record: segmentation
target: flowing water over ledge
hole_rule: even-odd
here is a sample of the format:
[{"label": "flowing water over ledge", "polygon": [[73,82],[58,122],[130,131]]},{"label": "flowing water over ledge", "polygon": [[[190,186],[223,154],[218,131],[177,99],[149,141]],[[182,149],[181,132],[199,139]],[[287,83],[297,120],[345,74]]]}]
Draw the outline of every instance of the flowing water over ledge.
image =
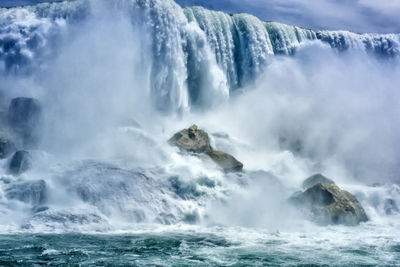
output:
[{"label": "flowing water over ledge", "polygon": [[[396,266],[400,260],[400,187],[399,120],[400,34],[357,34],[344,31],[314,31],[272,22],[263,22],[248,14],[231,15],[195,7],[181,8],[170,0],[78,0],[18,8],[0,9],[0,123],[5,122],[11,99],[22,96],[36,98],[43,108],[44,124],[38,133],[42,140],[35,151],[25,147],[32,158],[32,167],[22,174],[10,173],[10,157],[0,160],[0,265],[70,264],[83,265],[200,266],[280,266],[284,265],[369,266]],[[302,180],[318,172],[324,173],[359,199],[370,220],[355,227],[333,226],[320,227],[310,222],[288,205],[287,199],[301,188]],[[194,123],[209,133],[213,148],[228,152],[244,163],[244,172],[237,174],[227,174],[202,156],[182,153],[166,142],[173,134]]]}]

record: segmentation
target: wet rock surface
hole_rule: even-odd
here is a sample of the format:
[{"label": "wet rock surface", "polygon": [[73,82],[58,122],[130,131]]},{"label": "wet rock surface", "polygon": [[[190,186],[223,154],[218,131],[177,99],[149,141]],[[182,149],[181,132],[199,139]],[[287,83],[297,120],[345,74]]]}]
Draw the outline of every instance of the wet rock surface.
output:
[{"label": "wet rock surface", "polygon": [[221,151],[217,151],[213,150],[214,151],[209,151],[205,153],[220,167],[226,172],[239,172],[243,170],[243,164],[234,157],[231,155]]},{"label": "wet rock surface", "polygon": [[18,151],[16,152],[15,152],[11,159],[9,167],[9,172],[12,174],[16,175],[23,174],[21,173],[28,171],[31,166],[31,157],[28,151]]},{"label": "wet rock surface", "polygon": [[7,119],[9,125],[11,129],[21,140],[23,147],[35,147],[40,139],[40,132],[43,120],[42,111],[42,107],[37,99],[24,97],[21,97],[12,99],[8,111]]},{"label": "wet rock surface", "polygon": [[174,135],[169,141],[170,144],[178,147],[184,151],[191,152],[199,154],[204,153],[210,157],[214,162],[226,172],[239,172],[243,170],[243,164],[231,155],[222,151],[218,151],[213,149],[210,144],[210,140],[208,135],[205,131],[201,130],[195,125],[194,125],[187,129],[184,129]]},{"label": "wet rock surface", "polygon": [[368,220],[368,218],[363,208],[355,196],[348,192],[339,188],[337,185],[331,184],[323,184],[319,183],[301,193],[296,193],[290,200],[292,204],[307,212],[311,213],[312,219],[323,225],[332,224],[357,225]]},{"label": "wet rock surface", "polygon": [[15,152],[16,148],[14,143],[7,137],[1,134],[0,135],[0,159],[2,159],[6,158],[14,152]]},{"label": "wet rock surface", "polygon": [[18,200],[32,205],[33,206],[41,205],[45,201],[46,197],[46,192],[47,186],[45,180],[34,181],[24,182],[12,184],[5,190],[7,198],[13,200]]},{"label": "wet rock surface", "polygon": [[335,184],[335,182],[321,174],[316,174],[310,177],[305,180],[304,181],[302,185],[303,189],[307,189],[314,186],[319,183],[324,184]]},{"label": "wet rock surface", "polygon": [[199,129],[196,125],[194,125],[187,129],[184,129],[174,135],[169,141],[170,144],[178,147],[183,150],[195,153],[203,153],[212,150],[208,134],[204,131]]}]

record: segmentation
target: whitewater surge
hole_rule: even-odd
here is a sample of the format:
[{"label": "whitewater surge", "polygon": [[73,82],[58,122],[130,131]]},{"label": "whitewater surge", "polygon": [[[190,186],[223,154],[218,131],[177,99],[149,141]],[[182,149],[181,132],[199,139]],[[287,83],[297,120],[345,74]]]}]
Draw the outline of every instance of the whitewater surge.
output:
[{"label": "whitewater surge", "polygon": [[[209,232],[236,246],[263,248],[261,243],[272,236],[282,249],[296,251],[304,239],[313,242],[327,242],[332,251],[341,246],[331,236],[338,231],[351,247],[355,241],[346,240],[349,227],[318,228],[325,240],[312,233],[317,228],[286,202],[299,189],[302,181],[313,173],[324,172],[343,188],[352,192],[360,200],[371,220],[355,230],[356,239],[369,248],[380,233],[386,233],[384,241],[378,241],[379,248],[397,248],[398,236],[387,234],[385,228],[396,232],[398,213],[393,203],[400,203],[398,138],[400,131],[397,84],[399,77],[400,34],[359,34],[343,31],[316,31],[273,22],[264,22],[249,14],[227,14],[198,7],[182,8],[171,0],[118,0],[112,1],[79,0],[0,9],[0,122],[4,123],[10,99],[21,96],[37,98],[43,107],[45,125],[42,130],[42,141],[36,150],[30,150],[33,160],[31,169],[20,175],[12,175],[8,169],[10,158],[0,160],[0,233],[30,232],[145,233],[160,228],[162,233],[188,227],[188,232]],[[244,163],[244,173],[225,174],[213,162],[201,156],[183,154],[167,144],[167,140],[177,131],[195,123],[209,133],[213,147],[232,154]],[[242,243],[233,236],[237,228],[250,235]],[[363,231],[378,229],[377,234],[369,233],[367,241],[363,240]],[[43,254],[58,253],[47,247]],[[261,237],[257,237],[257,227],[264,231]],[[231,264],[228,253],[223,263]],[[393,258],[384,253],[390,263],[394,262]]]}]

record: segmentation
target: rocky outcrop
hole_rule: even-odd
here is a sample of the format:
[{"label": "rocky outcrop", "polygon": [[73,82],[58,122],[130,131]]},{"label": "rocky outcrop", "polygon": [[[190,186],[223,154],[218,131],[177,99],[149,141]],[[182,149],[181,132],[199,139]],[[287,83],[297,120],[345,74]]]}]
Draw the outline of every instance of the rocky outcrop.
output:
[{"label": "rocky outcrop", "polygon": [[336,183],[332,180],[326,177],[321,174],[316,174],[310,177],[305,180],[304,181],[302,185],[303,189],[307,189],[312,187],[319,183],[324,184],[334,184]]},{"label": "rocky outcrop", "polygon": [[194,125],[187,129],[184,129],[174,135],[169,141],[170,144],[178,147],[183,150],[195,153],[203,153],[212,150],[208,134],[204,131],[199,129],[196,125]]},{"label": "rocky outcrop", "polygon": [[311,213],[313,219],[320,224],[326,225],[327,224],[334,224],[355,225],[368,220],[368,218],[363,208],[355,196],[348,192],[341,189],[336,184],[324,184],[318,183],[304,192],[296,194],[290,199],[291,203],[305,211]]},{"label": "rocky outcrop", "polygon": [[9,108],[7,117],[8,123],[11,129],[15,134],[22,141],[23,147],[32,147],[36,145],[39,140],[40,136],[41,125],[43,120],[42,115],[42,109],[39,101],[33,98],[20,97],[12,99]]},{"label": "rocky outcrop", "polygon": [[212,160],[226,172],[233,172],[242,171],[243,167],[243,164],[231,155],[224,152],[220,151],[213,150],[210,144],[210,140],[208,135],[205,131],[201,130],[195,125],[194,125],[187,129],[184,129],[174,135],[169,141],[170,144],[178,147],[182,150],[185,151],[199,154],[204,153],[209,156]]},{"label": "rocky outcrop", "polygon": [[16,151],[16,148],[13,142],[7,137],[1,134],[0,135],[0,159],[2,159],[6,158],[14,152]]},{"label": "rocky outcrop", "polygon": [[18,175],[26,171],[30,168],[31,164],[31,157],[28,151],[17,151],[13,156],[11,159],[9,167],[10,174],[11,173],[15,175]]},{"label": "rocky outcrop", "polygon": [[46,182],[43,180],[24,182],[10,185],[5,191],[7,198],[11,200],[18,200],[23,202],[28,203],[34,206],[40,205],[44,203],[46,195],[46,187],[47,189]]},{"label": "rocky outcrop", "polygon": [[243,164],[234,157],[231,155],[221,151],[211,150],[213,151],[207,151],[206,154],[219,166],[226,172],[239,172],[243,170]]}]

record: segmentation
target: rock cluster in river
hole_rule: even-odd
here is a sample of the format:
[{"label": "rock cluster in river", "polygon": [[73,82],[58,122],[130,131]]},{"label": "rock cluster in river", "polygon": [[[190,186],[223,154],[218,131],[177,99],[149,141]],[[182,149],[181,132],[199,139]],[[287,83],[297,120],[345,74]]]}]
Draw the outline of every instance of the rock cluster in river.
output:
[{"label": "rock cluster in river", "polygon": [[332,224],[357,225],[368,220],[368,218],[362,206],[355,196],[348,192],[339,188],[333,181],[319,174],[306,179],[302,185],[310,185],[304,192],[295,193],[290,200],[292,204],[300,208],[301,210],[311,214],[313,220],[323,225]]},{"label": "rock cluster in river", "polygon": [[5,159],[10,158],[9,163],[9,170],[11,174],[18,175],[28,170],[31,164],[30,155],[27,149],[37,148],[40,138],[40,132],[42,129],[43,118],[41,105],[37,99],[24,97],[19,97],[11,100],[6,114],[2,115],[0,129],[0,159]]},{"label": "rock cluster in river", "polygon": [[226,172],[239,172],[243,170],[243,164],[230,154],[220,151],[215,150],[211,147],[209,138],[208,134],[204,131],[200,129],[195,125],[194,125],[187,129],[184,129],[177,133],[171,138],[169,140],[169,144],[176,146],[182,150],[185,151],[199,154],[204,153],[209,156],[212,160]]}]

